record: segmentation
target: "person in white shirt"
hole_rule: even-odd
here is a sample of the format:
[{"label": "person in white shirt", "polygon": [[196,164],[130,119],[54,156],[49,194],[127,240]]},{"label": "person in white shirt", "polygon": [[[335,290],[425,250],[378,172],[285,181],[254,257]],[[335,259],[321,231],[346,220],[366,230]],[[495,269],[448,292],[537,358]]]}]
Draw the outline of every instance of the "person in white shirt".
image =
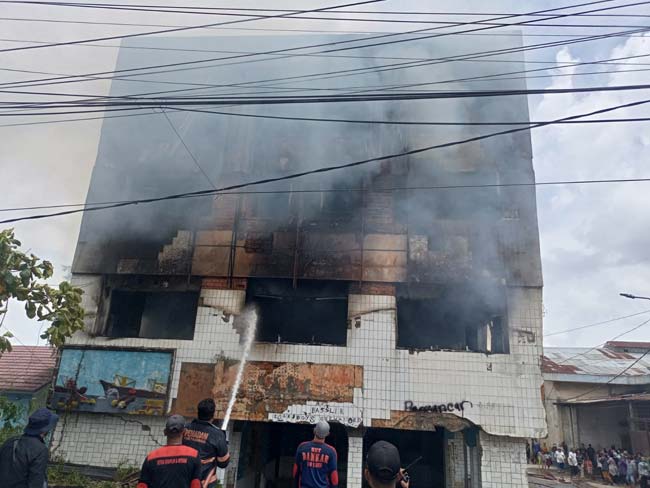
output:
[{"label": "person in white shirt", "polygon": [[573,449],[569,451],[568,459],[568,463],[570,467],[571,472],[571,476],[577,476],[578,474],[578,465],[577,456]]},{"label": "person in white shirt", "polygon": [[556,463],[558,464],[558,468],[562,470],[566,469],[565,468],[565,456],[564,452],[561,448],[557,450],[556,450],[555,454],[556,458]]},{"label": "person in white shirt", "polygon": [[646,459],[640,458],[637,465],[639,480],[640,478],[640,484],[641,488],[648,488],[648,480],[650,476],[650,468]]}]

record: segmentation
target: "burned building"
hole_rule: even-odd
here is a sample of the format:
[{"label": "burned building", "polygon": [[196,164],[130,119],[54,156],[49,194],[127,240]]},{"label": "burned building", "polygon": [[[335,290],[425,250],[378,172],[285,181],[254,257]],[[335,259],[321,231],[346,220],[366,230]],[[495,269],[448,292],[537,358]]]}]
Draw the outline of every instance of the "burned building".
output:
[{"label": "burned building", "polygon": [[[162,434],[162,411],[193,416],[199,399],[213,397],[223,418],[243,351],[244,331],[238,317],[247,306],[256,307],[259,321],[228,431],[233,462],[225,474],[225,487],[288,487],[295,446],[311,436],[309,424],[323,417],[334,425],[329,441],[338,449],[341,486],[361,487],[364,452],[378,438],[396,443],[406,464],[423,455],[410,471],[416,486],[477,487],[526,487],[524,439],[545,436],[546,422],[541,397],[542,283],[530,136],[524,131],[398,156],[416,149],[469,139],[498,130],[491,126],[427,125],[427,121],[524,122],[529,119],[526,97],[511,96],[283,105],[253,105],[218,108],[147,110],[105,120],[87,202],[125,201],[221,187],[379,157],[369,164],[198,197],[175,199],[86,213],[83,220],[73,268],[75,282],[84,286],[87,326],[63,351],[54,400],[55,406],[70,413],[55,435],[59,453],[71,462],[114,467],[124,460],[136,465]],[[189,79],[200,93],[227,93],[242,96],[355,92],[366,90],[456,90],[526,88],[522,79],[469,80],[521,68],[519,54],[497,63],[421,63],[453,54],[478,51],[475,43],[439,38],[330,54],[258,59],[147,76],[146,93],[186,88]],[[157,39],[155,52],[127,41],[119,53],[118,68],[178,62],[192,56],[178,46],[243,53],[352,39],[314,36]],[[511,47],[515,37],[481,39],[481,49]],[[132,94],[138,82],[113,81],[112,96]],[[407,69],[386,69],[388,65],[418,62]]]}]

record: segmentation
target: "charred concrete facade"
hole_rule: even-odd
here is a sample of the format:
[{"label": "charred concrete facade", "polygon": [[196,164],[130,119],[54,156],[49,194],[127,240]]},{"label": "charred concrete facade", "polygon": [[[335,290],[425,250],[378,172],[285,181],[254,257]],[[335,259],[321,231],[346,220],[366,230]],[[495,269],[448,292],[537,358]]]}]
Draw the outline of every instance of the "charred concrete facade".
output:
[{"label": "charred concrete facade", "polygon": [[[74,265],[74,279],[86,289],[87,329],[71,340],[73,346],[174,350],[174,360],[168,396],[169,410],[192,417],[198,399],[213,396],[223,416],[244,345],[238,317],[247,305],[257,306],[260,321],[228,432],[234,462],[227,470],[225,484],[232,487],[286,486],[296,444],[310,435],[307,424],[324,417],[334,423],[332,441],[338,450],[342,485],[353,488],[362,486],[362,460],[367,446],[380,437],[398,444],[405,462],[425,455],[411,471],[417,486],[476,487],[526,487],[525,438],[546,436],[546,420],[541,398],[542,285],[534,186],[501,186],[534,182],[529,134],[522,132],[403,157],[391,157],[352,169],[257,186],[230,193],[91,213],[84,217]],[[246,117],[197,113],[170,114],[171,123],[159,115],[105,122],[88,201],[125,200],[284,176],[334,163],[367,159],[480,135],[486,129],[316,122],[258,118],[275,112],[248,107]],[[136,465],[162,434],[162,417],[69,413],[54,437],[60,452],[72,462],[114,466],[125,460]],[[282,108],[282,116],[394,121],[415,120],[528,120],[525,97],[464,99],[314,105],[304,109]],[[355,83],[366,86],[415,85],[436,76],[457,80],[477,74],[477,68],[458,63],[437,68],[373,74],[371,69],[399,51],[385,47],[365,50],[368,73]],[[443,40],[431,45],[419,42],[398,52],[430,60],[451,47]],[[251,77],[241,67],[206,79],[228,85]],[[331,58],[301,58],[303,73],[324,71]],[[311,37],[264,39],[273,47],[315,42]],[[237,47],[254,49],[260,39],[237,38]],[[349,80],[335,80],[330,89],[351,89]],[[123,53],[117,66],[129,66],[134,54]],[[261,69],[259,78],[274,78],[274,71]],[[169,122],[183,136],[184,144],[170,132]],[[507,88],[522,88],[520,81],[508,81]],[[192,149],[195,164],[188,158],[186,146]],[[456,82],[454,89],[470,89]]]}]

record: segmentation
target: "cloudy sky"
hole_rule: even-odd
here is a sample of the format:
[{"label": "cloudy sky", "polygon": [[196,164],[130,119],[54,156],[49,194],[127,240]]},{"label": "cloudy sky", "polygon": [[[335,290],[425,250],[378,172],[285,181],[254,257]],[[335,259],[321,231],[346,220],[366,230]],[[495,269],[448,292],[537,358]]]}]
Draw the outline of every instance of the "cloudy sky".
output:
[{"label": "cloudy sky", "polygon": [[[545,344],[553,346],[594,346],[630,330],[650,318],[648,313],[568,333],[557,332],[650,310],[650,302],[620,298],[619,291],[650,296],[650,232],[650,183],[629,183],[538,187],[537,195],[544,280]],[[1,208],[84,202],[97,150],[101,126],[101,120],[22,126],[10,125],[45,120],[41,117],[1,117],[0,122],[0,204]],[[536,129],[532,134],[537,181],[577,180],[650,177],[650,133],[647,122],[632,123],[565,125]],[[150,13],[18,4],[0,4],[0,50],[43,42],[58,42],[162,29],[141,24],[168,26],[196,25],[235,19],[228,17]],[[637,34],[526,52],[530,68],[580,62],[644,55],[619,65],[591,65],[536,72],[528,82],[529,87],[551,88],[641,84],[649,83],[650,35]],[[61,74],[107,71],[115,68],[119,40],[92,44],[0,53],[0,83]],[[81,218],[77,215],[15,224],[16,233],[28,250],[55,263],[59,280],[69,271]],[[524,27],[525,44],[565,40],[570,36],[612,33],[650,24],[650,6],[640,5],[610,11],[624,16],[615,17],[599,16],[559,19],[553,23],[614,25],[610,27]],[[546,120],[644,99],[648,91],[618,91],[529,97],[531,119]],[[367,32],[417,29],[423,25],[283,19],[265,19],[238,26],[247,29],[303,29]],[[567,2],[535,0],[516,2],[492,0],[459,5],[435,3],[438,12],[528,12],[571,5]],[[25,344],[37,343],[39,324],[28,321],[14,303],[4,324]],[[432,11],[432,3],[421,0],[388,0],[379,4],[357,7],[364,10]],[[66,86],[69,93],[107,94],[111,82],[99,81]],[[270,34],[266,31],[239,30],[229,29],[202,29],[174,35]],[[330,1],[274,2],[273,8],[305,9],[336,5]],[[643,106],[614,112],[610,117],[649,117],[650,109]],[[650,323],[620,338],[630,340],[650,340]],[[444,20],[469,21],[477,17],[447,16]],[[613,0],[591,8],[633,3]],[[4,93],[0,100],[16,100],[20,95]],[[1,217],[19,216],[27,212],[2,212]],[[236,7],[259,6],[254,2],[237,2]],[[163,3],[141,0],[133,3],[154,5]],[[627,73],[606,73],[611,70],[632,70]],[[190,5],[216,5],[197,1]],[[223,2],[219,6],[231,6],[236,2]],[[440,16],[420,17],[438,21]],[[566,11],[585,11],[586,7]]]}]

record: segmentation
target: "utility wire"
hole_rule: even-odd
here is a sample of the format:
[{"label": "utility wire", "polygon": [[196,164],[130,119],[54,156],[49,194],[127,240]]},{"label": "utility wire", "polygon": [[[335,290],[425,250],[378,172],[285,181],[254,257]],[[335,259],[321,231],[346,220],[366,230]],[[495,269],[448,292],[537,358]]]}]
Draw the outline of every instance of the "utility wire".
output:
[{"label": "utility wire", "polygon": [[[209,7],[202,10],[188,10],[189,7],[161,8],[154,6],[123,4],[101,4],[45,2],[40,3],[51,6],[96,9],[102,9],[114,11],[123,11],[146,12],[180,14],[221,16],[250,17],[254,15],[257,18],[276,18],[276,15],[241,13],[236,13],[237,11],[250,12],[270,11],[285,12],[286,17],[281,18],[291,20],[302,20],[358,22],[422,24],[430,24],[443,25],[447,27],[454,27],[466,25],[483,25],[504,26],[508,24],[499,24],[488,20],[468,21],[458,21],[448,20],[444,21],[424,19],[418,15],[417,20],[407,19],[385,19],[373,17],[360,18],[356,17],[339,17],[305,16],[301,11],[281,9],[224,9],[217,12],[209,11]],[[637,25],[601,24],[550,24],[546,23],[526,25],[526,27],[540,27],[545,28],[550,27],[573,28],[595,28],[642,27]],[[509,13],[501,16],[525,16],[521,14]],[[0,3],[21,3],[23,2],[0,1]],[[335,13],[336,15],[350,13],[345,11]],[[199,28],[213,27],[210,25]],[[293,15],[301,15],[294,18]]]},{"label": "utility wire", "polygon": [[585,396],[595,391],[600,389],[604,386],[610,384],[620,377],[630,369],[638,363],[649,353],[650,353],[650,349],[648,349],[632,363],[615,376],[603,384],[597,386],[577,396],[566,399],[561,400],[561,402],[570,402],[576,400]]},{"label": "utility wire", "polygon": [[[650,54],[643,54],[629,56],[581,62],[565,63],[560,66],[546,67],[534,69],[522,70],[469,77],[405,85],[364,86],[369,88],[386,90],[393,89],[403,86],[415,86],[445,84],[473,81],[499,81],[515,79],[522,79],[522,77],[510,77],[506,75],[517,74],[524,74],[555,69],[563,69],[587,65],[617,65],[615,62],[648,57]],[[280,87],[283,83],[268,85],[240,86],[236,84],[223,85],[215,84],[174,82],[134,79],[129,78],[124,81],[170,84],[193,85],[205,88],[220,88],[229,86],[244,89],[253,89],[257,87],[297,91],[325,90],[330,91],[343,91],[360,88],[360,86],[350,87],[332,87],[328,88],[306,87]],[[643,70],[609,70],[601,72],[571,73],[566,76],[579,76],[598,74],[637,72]],[[130,96],[140,96],[156,94],[163,94],[190,91],[182,89],[129,95]],[[0,70],[46,74],[60,74],[58,73],[48,73],[6,68],[0,68]],[[650,63],[628,63],[633,66],[646,66]],[[537,77],[565,76],[561,74],[555,74]],[[105,96],[94,96],[99,99]],[[19,91],[15,93],[30,93]]]},{"label": "utility wire", "polygon": [[299,14],[326,11],[350,6],[381,2],[386,0],[366,0],[358,2],[338,5],[316,9],[295,11],[294,13],[287,13],[269,16],[261,16],[257,15],[252,18],[248,17],[244,19],[240,19],[231,21],[167,29],[161,30],[102,37],[53,43],[48,45],[31,46],[27,46],[5,49],[0,49],[0,53],[5,52],[11,52],[60,46],[65,46],[75,44],[82,44],[88,42],[96,42],[146,36],[200,29],[211,27],[241,23],[272,18],[276,19],[288,17]]},{"label": "utility wire", "polygon": [[[180,199],[204,195],[212,195],[216,193],[239,189],[263,184],[300,178],[304,176],[331,172],[343,169],[361,166],[376,162],[427,152],[432,150],[456,146],[504,135],[525,131],[554,124],[559,121],[572,120],[591,116],[650,103],[650,99],[618,105],[586,113],[560,118],[546,124],[533,124],[523,128],[518,128],[501,131],[450,142],[423,147],[399,153],[375,157],[353,162],[320,167],[320,168],[298,172],[283,176],[267,178],[221,187],[218,191],[212,190],[206,190],[182,193],[146,199],[132,200],[128,202],[78,209],[68,210],[47,214],[39,214],[2,220],[0,224],[4,224],[27,220],[36,220],[58,216],[136,205],[142,203],[150,203],[167,200]],[[508,184],[498,184],[494,186],[541,186],[537,183],[531,181],[530,183]],[[456,185],[456,187],[470,187],[473,185]]]},{"label": "utility wire", "polygon": [[619,334],[605,342],[599,344],[579,353],[560,361],[553,361],[559,364],[564,364],[571,360],[585,355],[603,346],[608,342],[613,341],[630,333],[637,330],[645,325],[650,322],[650,319],[647,319],[628,330],[620,334]]},{"label": "utility wire", "polygon": [[650,312],[650,308],[649,310],[642,311],[637,313],[619,317],[614,318],[607,320],[586,325],[578,327],[566,329],[559,331],[553,332],[548,334],[544,334],[544,337],[548,337],[556,335],[563,334],[568,332],[572,332],[610,323],[636,316],[646,314]]},{"label": "utility wire", "polygon": [[[529,182],[494,184],[479,184],[453,185],[380,187],[297,189],[273,190],[225,191],[219,189],[212,192],[186,196],[182,198],[196,198],[215,195],[258,195],[340,193],[356,192],[363,193],[377,193],[432,190],[458,190],[462,189],[469,190],[473,189],[527,187],[563,186],[578,185],[636,183],[650,182],[650,178],[625,178],[623,179],[564,180],[536,182]],[[121,200],[100,202],[30,206],[7,208],[0,208],[0,212],[15,212],[20,211],[79,207],[95,207],[118,204],[127,204],[135,202],[134,200]],[[138,199],[137,203],[144,203]]]},{"label": "utility wire", "polygon": [[[80,74],[76,77],[86,77],[146,70],[202,64],[209,62],[264,55],[290,52],[298,50],[359,42],[361,39],[352,39],[280,49],[265,51],[253,54],[243,54],[217,58],[209,58],[201,60],[171,63],[134,68],[128,68],[110,71]],[[79,82],[84,80],[71,80],[63,81],[66,77],[27,80],[18,83],[22,86],[33,86],[37,83],[46,82],[45,84]],[[441,29],[437,27],[397,33],[392,33],[366,38],[362,41],[392,37]],[[538,11],[533,13],[551,12],[564,9],[609,2],[613,0],[599,0],[587,3]],[[458,34],[458,32],[444,33],[399,40],[390,41],[387,43],[403,42]],[[550,18],[557,18],[586,13],[624,7],[638,4],[626,4],[628,5],[610,7],[569,14],[554,15]],[[204,66],[160,71],[152,71],[148,74],[178,71],[184,71],[190,69],[204,69]],[[494,29],[496,26],[486,26],[461,32],[461,33],[472,32]],[[347,50],[347,47],[316,52],[325,53]],[[247,60],[243,63],[270,60],[266,58],[262,60]],[[0,84],[0,86],[16,85],[17,82]],[[500,17],[489,20],[502,20],[510,17]],[[440,61],[447,62],[452,58],[441,58]],[[518,22],[510,25],[520,25],[525,22]],[[539,20],[532,20],[525,23],[539,22]],[[222,63],[215,66],[223,66],[227,64]],[[355,48],[369,47],[370,46],[358,46]],[[133,74],[123,76],[138,76]],[[475,54],[486,54],[485,53],[473,53]],[[280,57],[273,60],[283,59]],[[285,57],[292,57],[292,54]]]},{"label": "utility wire", "polygon": [[[127,45],[83,44],[75,47],[91,47],[115,49],[156,50],[154,51],[187,52],[215,53],[226,54],[254,54],[254,52],[246,51],[220,50],[172,47]],[[421,58],[397,56],[381,56],[363,55],[343,54],[339,55],[333,54],[296,53],[293,57],[306,57],[344,59],[372,59],[418,61],[427,61],[432,60],[429,58]],[[0,70],[5,71],[35,74],[44,74],[66,76],[76,76],[68,74],[9,68],[3,67]],[[511,63],[522,64],[522,60],[494,59],[472,59],[467,62],[488,63]],[[0,38],[2,42],[48,44],[54,41],[38,41],[31,39],[16,39]],[[650,65],[650,63],[625,63],[607,62],[607,60],[593,61],[593,63],[604,63],[612,65],[637,66]],[[558,61],[526,60],[525,64],[544,64],[557,66]],[[136,80],[130,79],[127,81],[138,81],[162,83],[160,80]],[[634,58],[641,56],[630,56],[619,58],[622,59]],[[221,86],[219,85],[209,85],[212,86]],[[552,66],[547,69],[553,69]],[[274,56],[282,56],[278,54]]]},{"label": "utility wire", "polygon": [[[105,25],[123,27],[187,27],[187,25],[169,24],[134,23],[116,22],[83,21],[77,20],[61,19],[26,18],[14,17],[0,17],[0,21],[31,22],[75,24],[82,25]],[[247,31],[276,32],[287,32],[320,33],[332,34],[333,30],[303,29],[275,28],[256,28],[234,27],[216,27],[205,29],[224,30]],[[492,32],[490,33],[458,33],[457,35],[475,36],[504,37],[521,37],[521,34],[513,33],[502,33]],[[526,33],[526,37],[580,37],[586,34],[576,34],[564,33],[560,34],[548,33]],[[386,31],[352,30],[338,30],[334,31],[338,34],[382,34]],[[122,46],[102,45],[102,47],[118,47],[129,48],[129,46]],[[93,45],[86,43],[78,46],[82,47]],[[624,37],[642,37],[638,35],[623,36]],[[590,14],[582,14],[587,17]]]},{"label": "utility wire", "polygon": [[[259,118],[302,121],[352,123],[359,124],[403,125],[426,126],[516,126],[549,122],[547,121],[518,121],[471,122],[431,121],[392,121],[370,120],[332,119],[262,115],[192,109],[184,109],[174,108],[178,111],[196,112],[210,114]],[[4,124],[0,124],[0,128],[5,127],[14,127],[53,124],[130,117],[158,115],[148,110],[143,113],[93,117],[86,117],[44,121]],[[650,117],[637,117],[635,118],[625,118],[586,120],[580,120],[557,122],[557,124],[587,124],[649,122]],[[96,112],[105,112],[103,110],[84,111],[81,113]]]},{"label": "utility wire", "polygon": [[[461,91],[381,94],[349,95],[301,96],[241,97],[237,96],[221,97],[195,97],[137,98],[107,97],[103,100],[83,100],[40,102],[23,102],[17,101],[0,103],[6,108],[21,108],[25,107],[46,109],[71,108],[114,107],[156,107],[228,105],[265,105],[288,104],[335,103],[391,101],[481,98],[536,95],[537,94],[550,95],[574,93],[614,92],[623,91],[634,91],[650,89],[650,84],[622,85],[575,88],[503,90],[487,90],[481,91],[469,90]],[[0,116],[25,116],[29,113],[0,113]],[[30,113],[35,116],[43,113]],[[7,90],[0,90],[0,92],[11,92]],[[52,112],[62,114],[66,112]]]},{"label": "utility wire", "polygon": [[[342,76],[354,76],[358,74],[363,74],[422,66],[432,64],[437,64],[454,61],[459,61],[503,54],[509,54],[498,51],[485,51],[481,53],[473,53],[463,58],[454,57],[440,58],[435,58],[424,63],[417,64],[413,62],[400,63],[381,66],[341,70],[325,73],[315,73],[311,74],[276,78],[264,80],[256,80],[248,82],[233,83],[221,86],[227,87],[231,86],[242,87],[248,85],[272,81],[293,80],[318,76],[311,80],[338,78]],[[107,79],[112,77],[101,77],[92,75],[78,75],[84,79],[28,84],[28,81],[4,83],[0,85],[5,87],[22,88],[33,86],[49,85],[67,83],[74,83],[83,81]],[[534,49],[539,49],[595,40],[593,36],[563,42],[545,43],[519,48],[517,52]],[[187,92],[199,90],[205,88],[194,88],[159,92],[139,93],[140,96],[183,91]],[[193,68],[183,68],[160,71],[157,73],[195,70],[208,68],[206,67],[195,67]],[[140,74],[133,74],[111,78],[119,80],[127,79]],[[600,39],[607,37],[618,36],[622,33],[615,33],[604,36],[596,36]],[[220,66],[245,63],[249,61],[221,64]],[[322,76],[324,75],[336,75],[334,76]]]},{"label": "utility wire", "polygon": [[[611,70],[575,73],[542,75],[530,77],[526,76],[509,77],[508,74],[522,74],[559,69],[564,69],[586,65],[616,65],[618,61],[648,57],[650,54],[637,55],[591,61],[568,63],[558,66],[501,73],[462,78],[428,82],[405,85],[384,85],[374,86],[364,85],[369,91],[388,90],[396,89],[402,86],[416,86],[444,84],[450,84],[460,82],[502,81],[524,79],[572,76],[583,76],[647,71],[648,69]],[[220,88],[226,86],[231,86],[242,89],[268,88],[287,92],[316,91],[343,91],[356,90],[362,86],[321,88],[313,87],[279,87],[282,83],[275,85],[236,86],[235,84],[225,85],[194,83],[171,82],[147,80],[145,81],[155,83],[162,83],[198,85],[202,88],[195,89]],[[118,98],[126,98],[145,95],[176,93],[180,92],[195,91],[188,89],[181,89],[120,96]],[[53,95],[53,92],[42,92],[32,93],[18,90],[10,93],[19,93],[43,95]],[[108,96],[90,95],[76,95],[98,99],[104,99]],[[650,66],[650,63],[629,63],[633,66]],[[228,94],[233,92],[218,92],[205,95],[213,95]],[[265,92],[253,92],[246,95],[262,94]],[[135,81],[144,82],[145,80],[127,79],[127,81]],[[57,95],[73,96],[73,94],[64,94],[58,93]],[[24,71],[22,70],[4,69],[10,71]],[[418,91],[406,89],[407,92]],[[362,89],[361,93],[367,91]]]},{"label": "utility wire", "polygon": [[[82,6],[88,6],[92,7],[101,6],[115,6],[170,9],[179,9],[205,11],[244,11],[267,12],[297,12],[291,9],[263,8],[219,7],[177,5],[155,5],[149,4],[78,2],[31,1],[29,0],[2,0],[0,3],[25,4],[52,5],[69,7]],[[492,12],[488,13],[473,12],[415,11],[387,11],[365,10],[348,10],[339,12],[342,14],[356,14],[361,13],[377,15],[401,15],[456,16],[491,16],[522,15],[520,14],[499,12],[499,13]],[[585,17],[650,17],[650,15],[624,14],[585,14]],[[540,16],[544,14],[534,14],[532,13],[527,16]]]},{"label": "utility wire", "polygon": [[197,159],[187,145],[185,141],[176,128],[163,108],[161,112],[167,121],[172,130],[179,140],[189,156],[192,160],[203,176],[212,188],[216,190],[216,186],[199,163]]}]

